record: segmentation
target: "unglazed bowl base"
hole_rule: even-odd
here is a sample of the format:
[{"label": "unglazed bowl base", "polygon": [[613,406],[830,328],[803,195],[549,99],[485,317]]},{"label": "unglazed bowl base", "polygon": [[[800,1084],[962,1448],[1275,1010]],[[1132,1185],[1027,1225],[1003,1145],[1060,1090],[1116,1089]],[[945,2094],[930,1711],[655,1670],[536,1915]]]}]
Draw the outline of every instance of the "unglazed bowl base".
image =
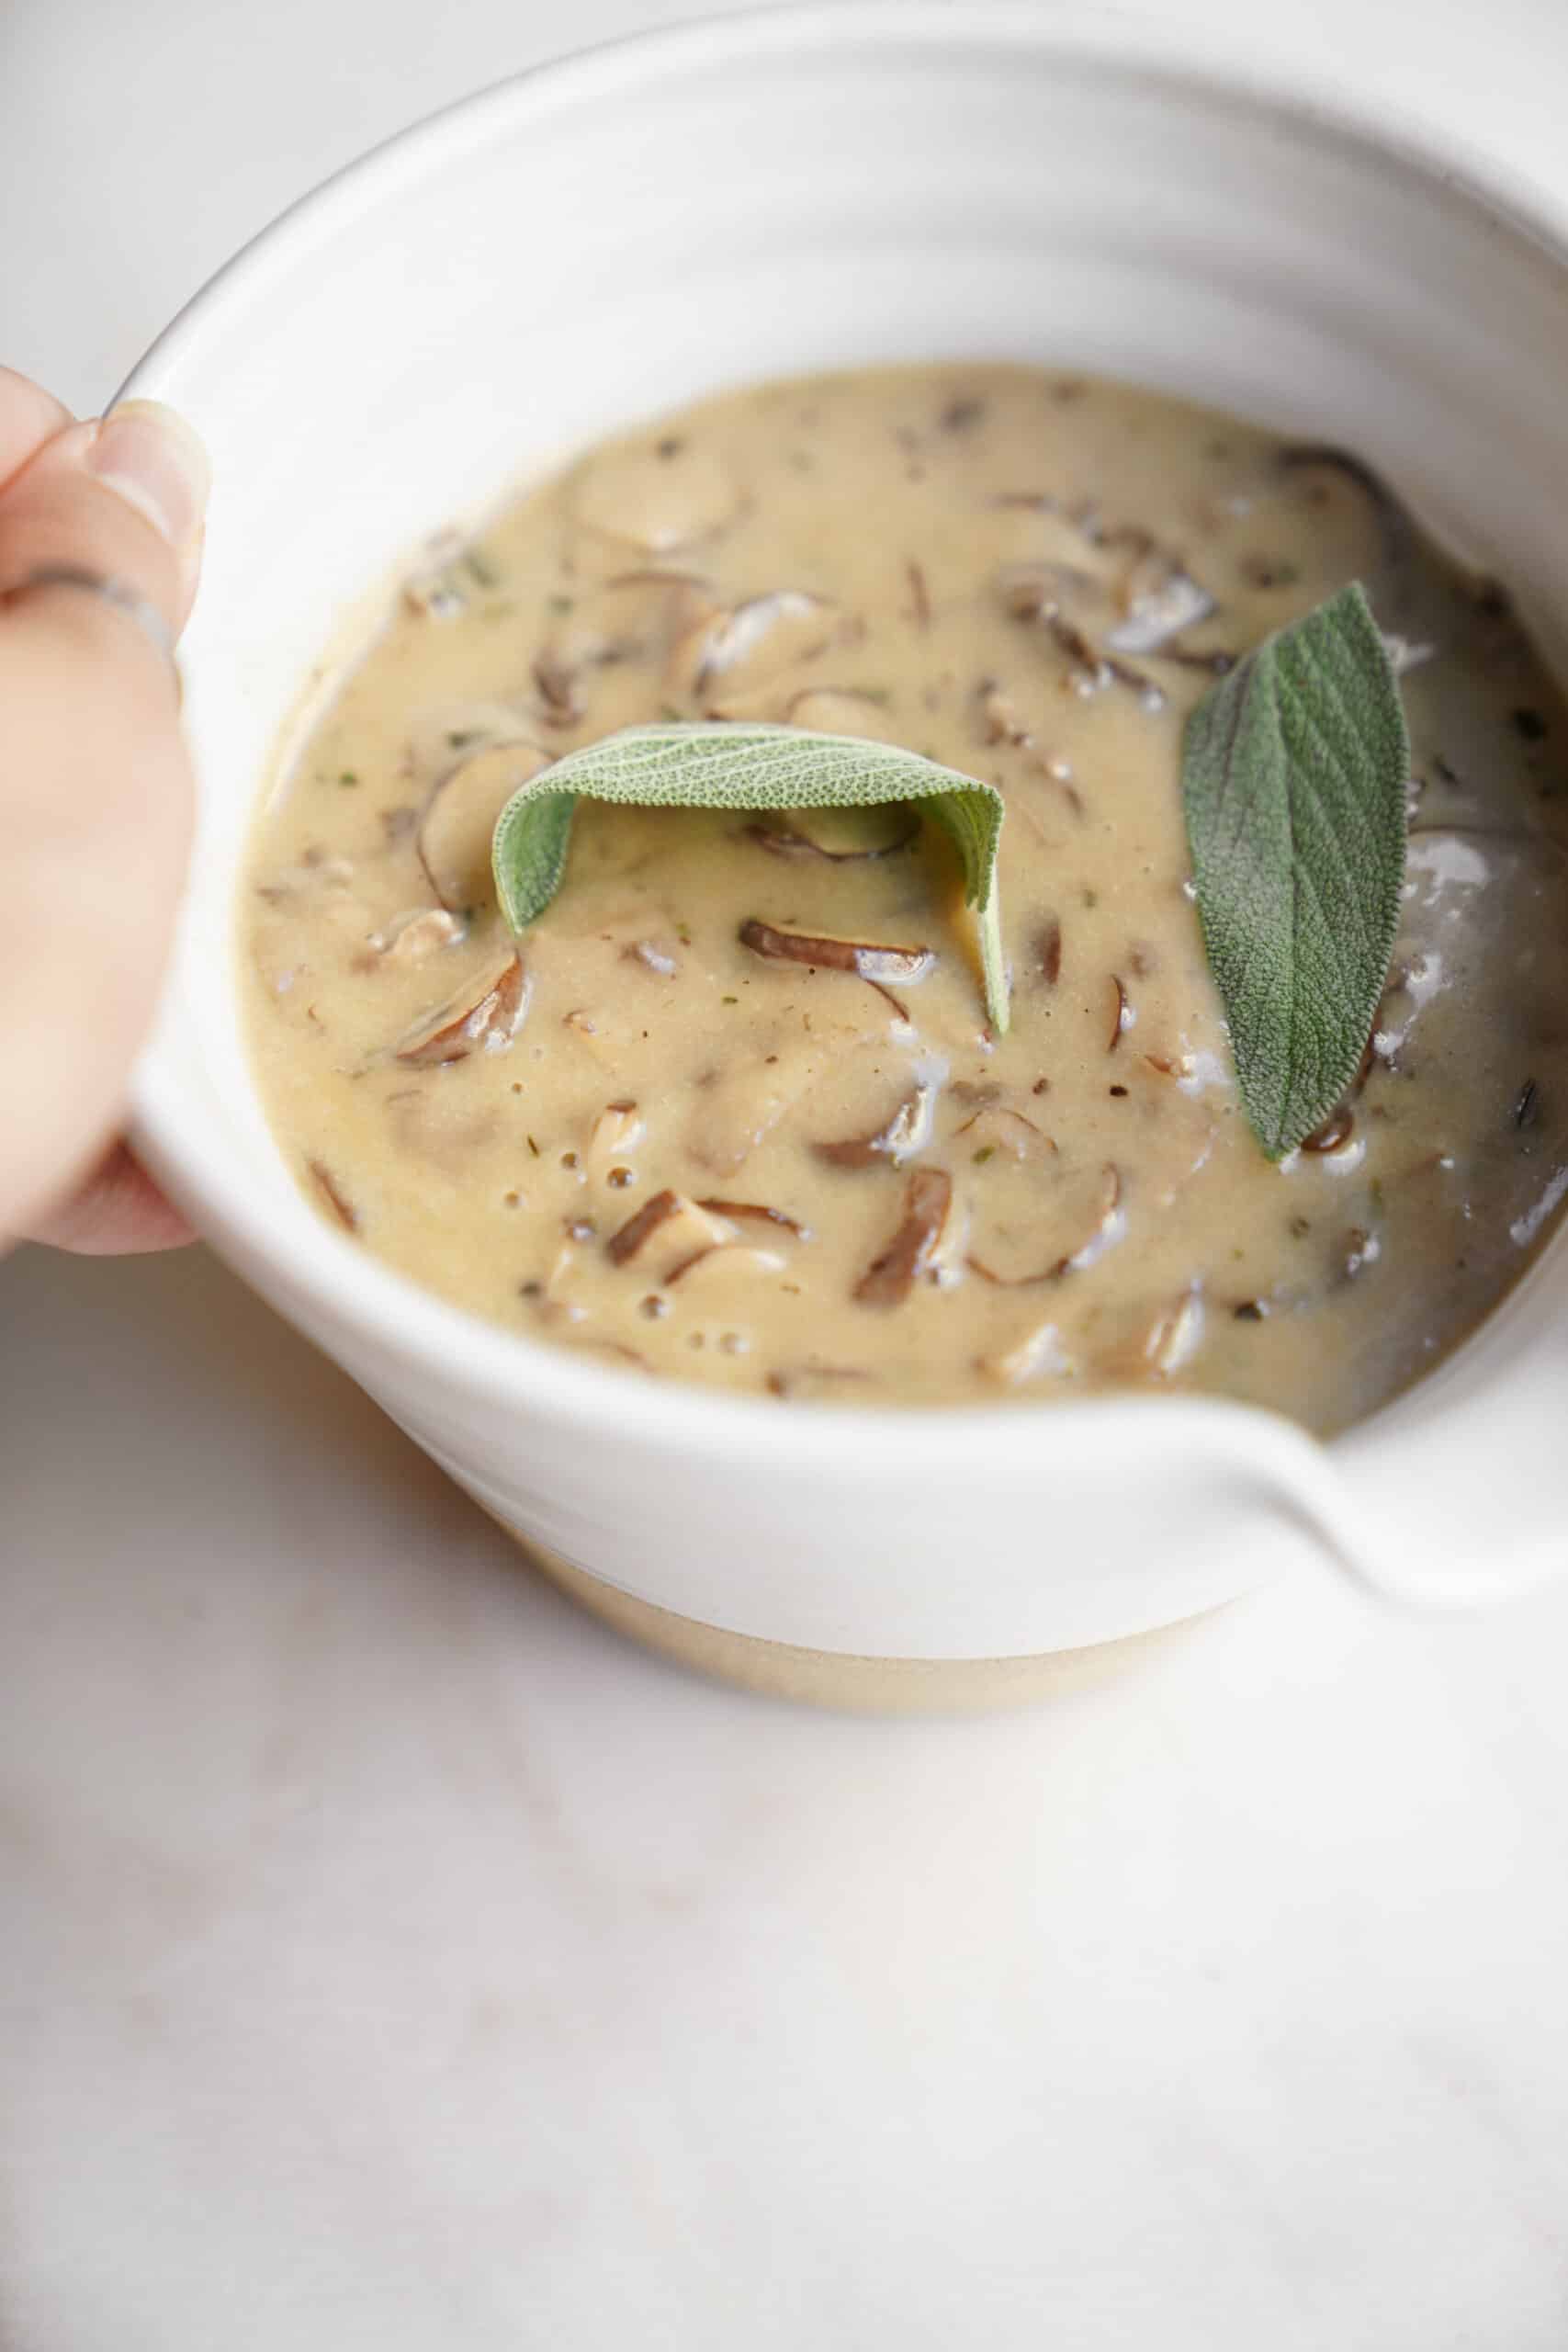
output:
[{"label": "unglazed bowl base", "polygon": [[1031,1656],[950,1660],[856,1655],[809,1648],[723,1630],[643,1600],[514,1534],[524,1555],[560,1589],[615,1631],[691,1670],[765,1695],[834,1709],[887,1714],[988,1711],[1039,1701],[1097,1686],[1148,1662],[1190,1634],[1213,1611],[1156,1630],[1075,1648]]}]

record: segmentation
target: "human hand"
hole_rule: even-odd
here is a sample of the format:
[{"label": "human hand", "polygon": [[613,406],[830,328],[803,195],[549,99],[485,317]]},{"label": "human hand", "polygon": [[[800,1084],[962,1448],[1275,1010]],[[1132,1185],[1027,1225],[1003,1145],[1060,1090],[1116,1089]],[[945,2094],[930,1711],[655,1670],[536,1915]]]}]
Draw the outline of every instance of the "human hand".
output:
[{"label": "human hand", "polygon": [[188,1229],[116,1138],[129,1068],[152,1015],[186,863],[193,793],[179,725],[177,680],[167,651],[188,613],[199,565],[208,462],[192,431],[154,403],[130,402],[101,422],[76,423],[47,392],[0,367],[0,1245],[24,1236],[93,1253],[160,1248],[190,1238]]}]

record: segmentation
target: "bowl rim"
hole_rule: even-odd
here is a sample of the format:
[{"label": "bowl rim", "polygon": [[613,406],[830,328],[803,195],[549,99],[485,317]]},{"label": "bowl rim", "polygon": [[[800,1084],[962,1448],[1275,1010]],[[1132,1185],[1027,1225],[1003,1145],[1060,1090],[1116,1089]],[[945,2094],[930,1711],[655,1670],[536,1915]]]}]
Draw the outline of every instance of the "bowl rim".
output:
[{"label": "bowl rim", "polygon": [[[874,41],[903,49],[1007,43],[1184,99],[1222,105],[1359,154],[1437,198],[1479,213],[1538,251],[1568,279],[1568,203],[1500,158],[1456,141],[1414,114],[1275,51],[1239,54],[1222,30],[1075,6],[1043,11],[1035,0],[789,0],[634,32],[536,63],[458,98],[383,139],[302,194],[251,238],[193,294],[138,362],[115,397],[179,398],[178,378],[214,329],[396,182],[417,176],[501,128],[618,95],[692,62],[750,64],[810,45],[821,53]],[[377,1357],[435,1382],[451,1397],[512,1408],[537,1425],[613,1430],[682,1454],[737,1460],[785,1445],[801,1466],[869,1475],[1009,1461],[1042,1440],[1041,1417],[1017,1399],[980,1405],[822,1405],[782,1418],[773,1401],[600,1363],[455,1306],[334,1231],[300,1199],[299,1221],[279,1227],[275,1203],[231,1182],[229,1151],[213,1146],[164,1044],[161,1021],[131,1076],[130,1127],[134,1147],[200,1228],[270,1271],[284,1296],[351,1330]],[[1266,1455],[1316,1488],[1325,1506],[1328,1454],[1348,1438],[1361,1451],[1386,1416],[1440,1385],[1445,1365],[1327,1442],[1268,1408],[1220,1397],[1096,1391],[1050,1399],[1051,1421],[1079,1442],[1125,1434],[1129,1417],[1155,1417],[1165,1436],[1220,1463]],[[1551,1245],[1476,1329],[1489,1332],[1538,1279]]]}]

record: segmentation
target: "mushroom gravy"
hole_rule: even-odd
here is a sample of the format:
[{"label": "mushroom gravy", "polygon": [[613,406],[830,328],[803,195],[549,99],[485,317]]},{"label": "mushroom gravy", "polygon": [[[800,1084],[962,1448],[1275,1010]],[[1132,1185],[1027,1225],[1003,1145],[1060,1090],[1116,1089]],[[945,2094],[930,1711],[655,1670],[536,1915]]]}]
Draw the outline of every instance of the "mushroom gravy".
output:
[{"label": "mushroom gravy", "polygon": [[[437,545],[297,755],[258,823],[243,890],[243,970],[257,1074],[282,1148],[323,1216],[451,1302],[614,1364],[781,1396],[873,1403],[1040,1398],[1110,1385],[1210,1390],[1278,1408],[1326,1433],[1366,1413],[1463,1337],[1522,1271],[1568,1190],[1568,711],[1499,590],[1442,557],[1359,461],[1145,391],[1017,368],[942,366],[839,374],[722,396],[596,451],[461,544]],[[1245,1123],[1191,899],[1179,774],[1184,719],[1227,662],[1359,576],[1399,666],[1415,766],[1405,910],[1384,999],[1351,1097],[1300,1152],[1271,1165]],[[564,750],[658,717],[763,719],[899,742],[1002,789],[1001,912],[1013,983],[1010,1033],[988,1032],[954,857],[935,826],[897,808],[775,819],[581,804],[565,884],[519,950],[500,923],[488,869],[491,828],[509,794]]]}]

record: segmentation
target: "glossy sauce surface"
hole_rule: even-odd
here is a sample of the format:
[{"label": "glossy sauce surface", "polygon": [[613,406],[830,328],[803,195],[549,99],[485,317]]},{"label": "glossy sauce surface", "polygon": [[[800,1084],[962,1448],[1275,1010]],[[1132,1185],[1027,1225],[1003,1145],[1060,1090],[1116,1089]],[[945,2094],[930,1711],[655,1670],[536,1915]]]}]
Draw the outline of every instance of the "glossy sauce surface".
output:
[{"label": "glossy sauce surface", "polygon": [[[414,1278],[479,1315],[617,1364],[784,1397],[881,1403],[1049,1397],[1106,1384],[1206,1388],[1278,1408],[1326,1432],[1363,1415],[1460,1339],[1519,1274],[1568,1188],[1568,716],[1499,589],[1457,571],[1356,461],[1144,391],[1021,368],[938,367],[805,379],[716,399],[598,452],[510,509],[468,546],[433,549],[268,800],[244,878],[241,949],[257,1072],[282,1147],[320,1210]],[[1182,722],[1224,662],[1359,577],[1400,663],[1414,766],[1406,911],[1360,1080],[1312,1147],[1271,1166],[1243,1119],[1190,896],[1179,786]],[[789,821],[581,806],[566,884],[517,955],[496,913],[487,871],[489,829],[510,791],[565,750],[658,717],[759,718],[897,741],[1001,787],[1008,804],[1000,867],[1013,1025],[990,1035],[952,852],[902,812]],[[929,971],[886,986],[778,949],[779,933],[931,954]]]}]

